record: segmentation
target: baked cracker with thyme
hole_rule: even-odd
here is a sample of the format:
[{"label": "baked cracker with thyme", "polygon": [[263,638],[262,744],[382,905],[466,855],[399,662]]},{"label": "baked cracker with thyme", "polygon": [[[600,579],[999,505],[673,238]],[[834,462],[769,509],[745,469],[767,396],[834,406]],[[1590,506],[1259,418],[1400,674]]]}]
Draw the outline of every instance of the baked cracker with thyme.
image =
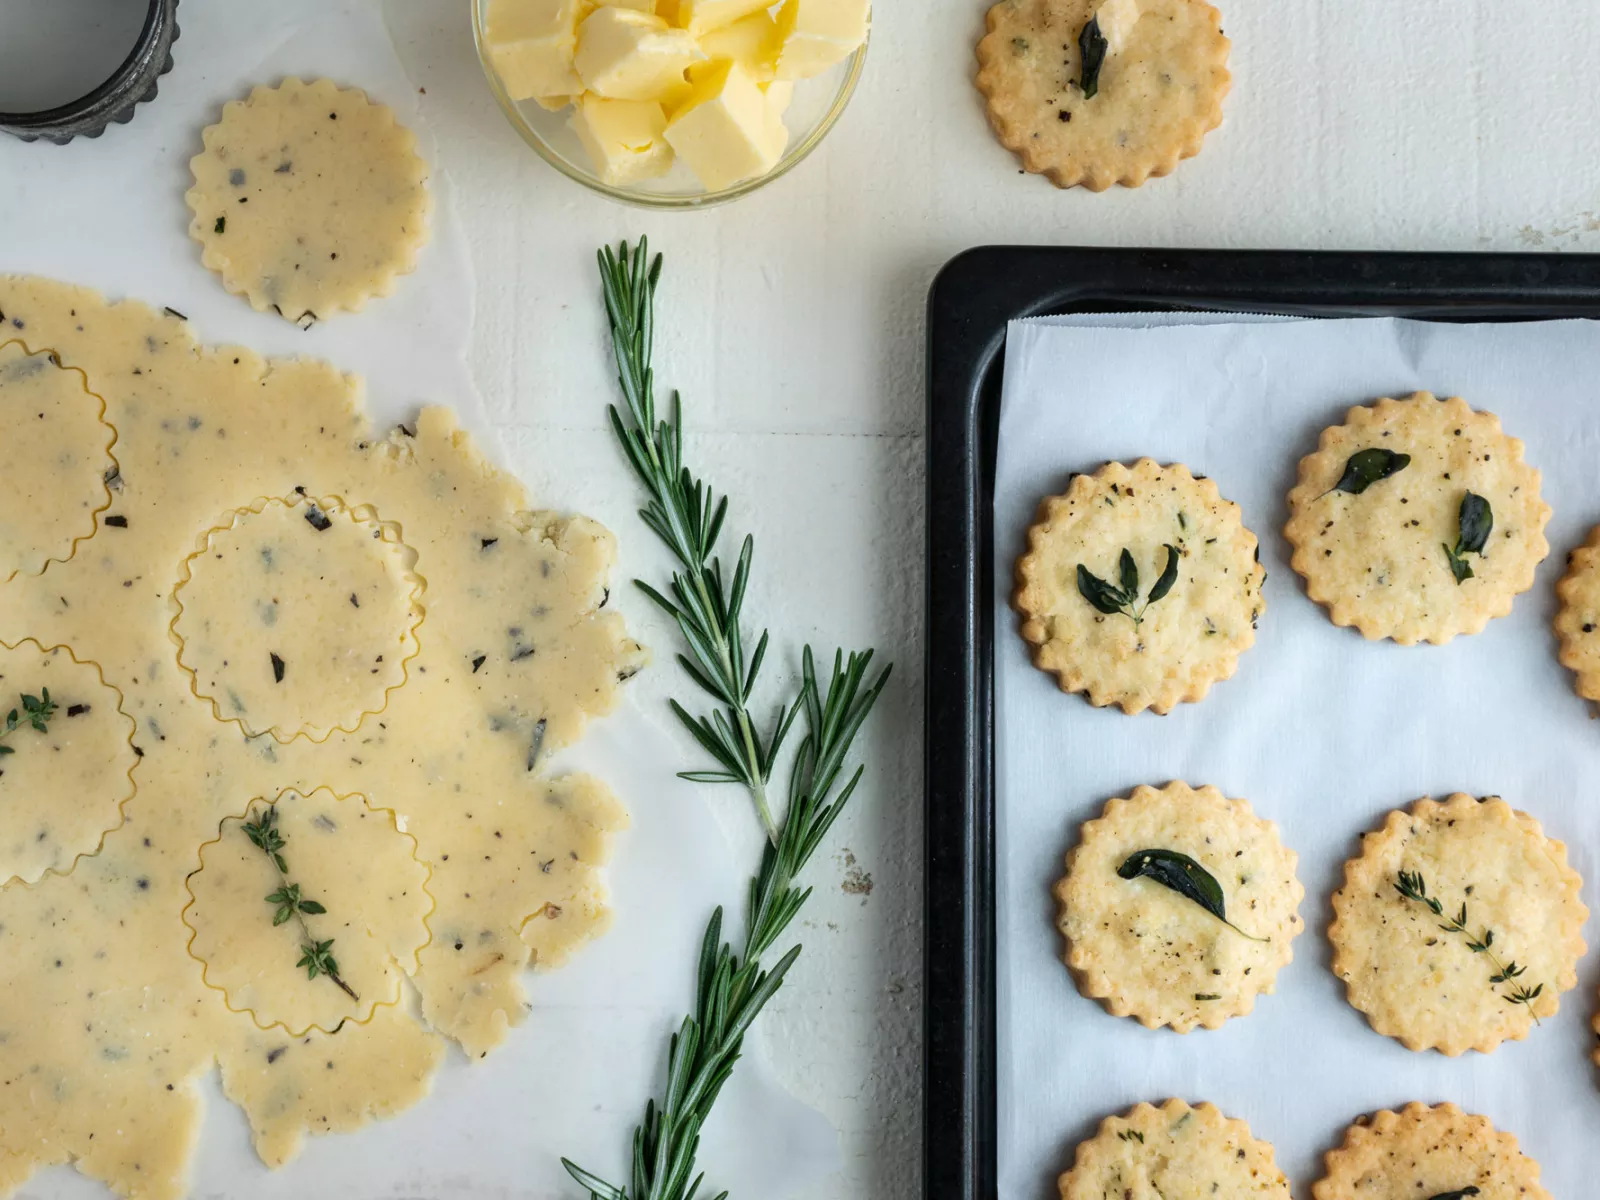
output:
[{"label": "baked cracker with thyme", "polygon": [[1584,544],[1569,554],[1566,573],[1557,586],[1560,607],[1554,621],[1554,628],[1559,640],[1559,658],[1561,663],[1575,674],[1574,686],[1579,696],[1591,701],[1600,701],[1600,526],[1595,526]]},{"label": "baked cracker with thyme", "polygon": [[1085,824],[1054,892],[1059,904],[1057,925],[1066,942],[1065,961],[1084,996],[1100,1001],[1114,1016],[1132,1016],[1149,1028],[1168,1026],[1182,1034],[1200,1026],[1211,1029],[1252,1010],[1257,996],[1274,991],[1277,972],[1292,959],[1292,941],[1304,927],[1297,910],[1305,892],[1295,874],[1297,855],[1280,842],[1276,825],[1255,815],[1246,801],[1225,799],[1217,789],[1172,782],[1160,789],[1140,786],[1129,797],[1109,800],[1102,816]]},{"label": "baked cracker with thyme", "polygon": [[1077,1145],[1073,1167],[1059,1178],[1061,1200],[1102,1200],[1106,1197],[1142,1196],[1221,1196],[1236,1200],[1259,1197],[1289,1200],[1289,1181],[1276,1164],[1272,1145],[1253,1137],[1245,1121],[1228,1118],[1207,1102],[1193,1107],[1175,1098],[1158,1107],[1142,1102],[1124,1115],[1105,1118],[1095,1136]]},{"label": "baked cracker with thyme", "polygon": [[1349,1127],[1342,1146],[1325,1154],[1325,1176],[1312,1186],[1313,1200],[1380,1200],[1403,1197],[1418,1200],[1553,1200],[1539,1183],[1540,1165],[1520,1151],[1516,1137],[1496,1130],[1485,1117],[1467,1114],[1451,1103],[1432,1107],[1413,1102],[1398,1113],[1386,1110],[1358,1120]]},{"label": "baked cracker with thyme", "polygon": [[276,87],[256,87],[247,99],[225,104],[221,120],[203,131],[204,152],[190,160],[194,181],[185,198],[193,216],[188,232],[203,247],[202,264],[219,274],[227,291],[245,297],[257,311],[271,310],[304,327],[339,310],[359,311],[369,298],[389,295],[400,275],[410,272],[429,234],[428,166],[416,151],[416,139],[385,106],[371,103],[363,92],[321,80],[308,84],[290,77]]},{"label": "baked cracker with thyme", "polygon": [[1150,177],[1169,174],[1181,159],[1197,155],[1206,134],[1222,122],[1222,103],[1232,83],[1227,64],[1230,42],[1222,33],[1219,10],[1201,0],[1002,0],[988,11],[986,36],[978,43],[976,85],[986,98],[990,122],[1001,144],[1018,155],[1026,171],[1044,174],[1059,187],[1081,186],[1099,192],[1114,184],[1137,188]]},{"label": "baked cracker with thyme", "polygon": [[1110,463],[1092,474],[1074,476],[1065,494],[1045,498],[1028,533],[1028,550],[1017,563],[1013,605],[1022,617],[1021,631],[1039,668],[1057,675],[1062,691],[1084,693],[1094,706],[1118,705],[1129,715],[1149,708],[1164,715],[1178,703],[1200,701],[1213,683],[1233,675],[1240,653],[1254,643],[1256,621],[1265,609],[1256,536],[1244,527],[1238,506],[1221,497],[1215,483],[1178,464],[1164,467],[1147,458],[1132,464]]},{"label": "baked cracker with thyme", "polygon": [[1346,983],[1349,1002],[1366,1015],[1373,1028],[1416,1051],[1434,1049],[1453,1057],[1472,1049],[1488,1054],[1507,1039],[1522,1040],[1536,1024],[1558,1012],[1560,994],[1576,986],[1576,965],[1586,950],[1581,932],[1588,913],[1580,898],[1582,879],[1568,864],[1565,845],[1546,837],[1538,821],[1496,797],[1476,798],[1457,792],[1441,802],[1424,797],[1406,811],[1391,812],[1381,829],[1364,835],[1361,856],[1346,862],[1344,884],[1333,896],[1333,972]]},{"label": "baked cracker with thyme", "polygon": [[1326,607],[1335,625],[1356,627],[1368,639],[1390,638],[1403,645],[1448,642],[1457,635],[1479,633],[1492,618],[1510,614],[1514,598],[1532,586],[1536,567],[1550,552],[1544,533],[1551,511],[1540,496],[1540,473],[1523,461],[1523,442],[1504,433],[1496,415],[1472,410],[1460,397],[1440,399],[1421,391],[1401,400],[1386,398],[1348,410],[1344,424],[1324,429],[1317,451],[1301,460],[1284,535],[1294,548],[1292,566],[1305,580],[1309,597]]}]

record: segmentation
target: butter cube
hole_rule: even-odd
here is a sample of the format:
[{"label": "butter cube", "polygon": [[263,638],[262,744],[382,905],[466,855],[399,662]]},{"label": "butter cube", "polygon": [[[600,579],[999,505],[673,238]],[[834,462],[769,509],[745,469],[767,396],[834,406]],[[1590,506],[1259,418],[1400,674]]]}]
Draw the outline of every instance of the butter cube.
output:
[{"label": "butter cube", "polygon": [[703,35],[699,40],[700,47],[711,60],[728,60],[737,62],[759,82],[767,82],[774,78],[781,39],[777,23],[765,8],[739,20]]},{"label": "butter cube", "polygon": [[757,12],[764,11],[771,7],[773,0],[677,0],[677,23],[698,37]]},{"label": "butter cube", "polygon": [[791,80],[774,80],[760,85],[767,98],[769,107],[775,113],[781,117],[787,110],[792,100],[796,84]]},{"label": "butter cube", "polygon": [[584,89],[573,67],[577,24],[586,8],[585,0],[494,0],[487,22],[486,35],[491,61],[512,100],[572,95]]},{"label": "butter cube", "polygon": [[1094,12],[1100,31],[1107,43],[1108,54],[1117,54],[1125,47],[1128,38],[1141,15],[1139,0],[1107,0]]},{"label": "butter cube", "polygon": [[608,99],[653,100],[683,81],[687,67],[706,58],[691,35],[650,14],[607,5],[597,9],[579,25],[575,65],[584,88]]},{"label": "butter cube", "polygon": [[786,0],[777,19],[783,42],[777,65],[776,76],[781,79],[807,79],[821,74],[846,58],[865,42],[869,29],[870,0]]},{"label": "butter cube", "polygon": [[665,137],[682,160],[687,163],[708,190],[719,191],[741,181],[770,171],[781,158],[789,133],[755,81],[738,63],[726,62],[698,72],[690,98],[666,126]]},{"label": "butter cube", "polygon": [[623,186],[660,176],[670,169],[674,157],[672,147],[662,138],[667,122],[662,106],[658,102],[608,99],[590,94],[580,99],[571,121],[572,127],[587,151],[601,180],[615,186]]}]

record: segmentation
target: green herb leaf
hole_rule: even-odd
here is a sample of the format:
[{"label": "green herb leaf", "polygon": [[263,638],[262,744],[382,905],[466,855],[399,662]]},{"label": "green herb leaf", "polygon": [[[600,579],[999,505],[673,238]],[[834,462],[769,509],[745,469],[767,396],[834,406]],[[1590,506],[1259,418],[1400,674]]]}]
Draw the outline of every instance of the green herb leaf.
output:
[{"label": "green herb leaf", "polygon": [[1147,597],[1146,604],[1152,604],[1164,598],[1171,590],[1177,579],[1180,553],[1176,547],[1169,544],[1166,548],[1168,556],[1164,570]]},{"label": "green herb leaf", "polygon": [[1122,612],[1126,603],[1121,592],[1090,572],[1081,563],[1077,569],[1078,588],[1081,595],[1097,610],[1107,615],[1115,615]]},{"label": "green herb leaf", "polygon": [[337,962],[329,952],[333,940],[316,941],[304,916],[325,914],[326,908],[317,901],[303,899],[301,885],[288,880],[286,863],[282,851],[286,842],[277,824],[278,813],[275,805],[268,805],[260,816],[242,821],[242,827],[249,841],[264,853],[279,875],[279,887],[263,898],[274,907],[272,926],[279,927],[294,919],[299,924],[302,955],[295,966],[306,970],[310,981],[324,975],[354,1001],[359,1002],[359,996],[340,975]]},{"label": "green herb leaf", "polygon": [[1480,1189],[1475,1186],[1469,1186],[1465,1188],[1436,1195],[1430,1200],[1467,1200],[1467,1198],[1481,1195]]},{"label": "green herb leaf", "polygon": [[48,732],[48,723],[55,716],[58,706],[51,698],[47,688],[42,688],[40,696],[21,694],[21,710],[13,709],[8,713],[0,730],[0,757],[16,753],[16,747],[4,744],[3,740],[22,728],[29,728],[36,732],[43,734]]},{"label": "green herb leaf", "polygon": [[1137,598],[1139,587],[1139,572],[1132,556],[1128,549],[1124,548],[1121,553],[1119,561],[1119,568],[1123,603],[1131,603]]},{"label": "green herb leaf", "polygon": [[1443,547],[1452,573],[1458,586],[1475,575],[1463,556],[1469,553],[1483,554],[1493,527],[1492,509],[1488,500],[1469,491],[1464,496],[1459,507],[1458,522],[1459,530],[1457,542],[1453,550],[1448,544]]},{"label": "green herb leaf", "polygon": [[1373,484],[1389,478],[1405,469],[1411,463],[1411,456],[1381,448],[1370,448],[1354,454],[1347,462],[1344,474],[1331,491],[1340,491],[1355,495],[1363,494]]},{"label": "green herb leaf", "polygon": [[1102,35],[1097,15],[1086,24],[1080,34],[1079,45],[1082,63],[1080,85],[1086,100],[1098,94],[1099,79],[1109,47],[1107,39]]},{"label": "green herb leaf", "polygon": [[1099,578],[1081,564],[1077,568],[1078,591],[1098,611],[1107,615],[1125,614],[1138,626],[1142,624],[1149,607],[1169,594],[1176,581],[1181,553],[1175,546],[1166,545],[1167,559],[1162,574],[1143,603],[1139,603],[1139,573],[1136,562],[1128,549],[1124,548],[1119,555],[1120,589]]},{"label": "green herb leaf", "polygon": [[1508,992],[1498,994],[1509,1003],[1527,1006],[1535,1024],[1542,1024],[1531,1003],[1543,993],[1544,985],[1540,984],[1531,989],[1516,981],[1527,972],[1515,962],[1502,963],[1492,950],[1495,940],[1494,932],[1486,928],[1474,937],[1469,928],[1467,903],[1463,902],[1457,916],[1447,917],[1441,900],[1429,894],[1425,880],[1420,872],[1400,871],[1395,885],[1396,891],[1405,900],[1421,904],[1444,922],[1439,925],[1440,931],[1461,935],[1466,939],[1466,947],[1470,952],[1486,956],[1493,968],[1489,981],[1492,988],[1509,983],[1513,984]]},{"label": "green herb leaf", "polygon": [[316,915],[324,914],[326,911],[325,907],[319,902],[308,900],[299,901],[298,908],[301,913]]},{"label": "green herb leaf", "polygon": [[1224,924],[1251,940],[1265,942],[1270,940],[1246,934],[1227,919],[1224,895],[1220,884],[1199,862],[1179,852],[1161,849],[1149,849],[1134,853],[1118,869],[1118,876],[1125,880],[1148,878],[1183,896],[1204,909]]}]

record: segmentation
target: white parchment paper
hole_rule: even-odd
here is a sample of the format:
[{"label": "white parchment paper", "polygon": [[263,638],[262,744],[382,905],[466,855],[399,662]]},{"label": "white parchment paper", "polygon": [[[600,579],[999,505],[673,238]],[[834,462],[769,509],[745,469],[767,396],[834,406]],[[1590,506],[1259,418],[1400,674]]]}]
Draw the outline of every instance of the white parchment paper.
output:
[{"label": "white parchment paper", "polygon": [[[1600,325],[1574,322],[1459,327],[1383,320],[1246,322],[1133,329],[1019,321],[1008,331],[996,494],[999,1047],[999,1194],[1042,1200],[1103,1116],[1143,1100],[1210,1100],[1267,1139],[1302,1197],[1354,1116],[1411,1101],[1454,1102],[1515,1133],[1543,1167],[1546,1187],[1562,1200],[1594,1196],[1600,1077],[1589,1061],[1598,971],[1591,955],[1557,1017],[1490,1056],[1415,1054],[1370,1030],[1328,968],[1329,900],[1362,833],[1421,795],[1500,793],[1568,845],[1591,909],[1600,907],[1600,733],[1556,659],[1550,624],[1565,556],[1600,518]],[[1399,647],[1335,627],[1304,594],[1280,533],[1298,461],[1350,405],[1424,389],[1498,413],[1544,476],[1552,553],[1510,616],[1444,647]],[[1145,455],[1213,476],[1260,538],[1268,609],[1235,677],[1165,718],[1094,709],[1031,666],[1006,601],[1014,562],[1039,499],[1063,490],[1069,473]],[[1080,824],[1136,785],[1177,779],[1248,799],[1299,854],[1307,926],[1273,996],[1217,1032],[1148,1031],[1079,996],[1063,964],[1051,890]]]},{"label": "white parchment paper", "polygon": [[[496,459],[500,440],[466,368],[474,301],[472,268],[447,177],[438,167],[424,101],[396,56],[377,4],[360,0],[275,0],[271,3],[184,0],[173,70],[130,124],[61,147],[0,137],[0,273],[36,273],[181,311],[204,344],[239,342],[271,356],[315,356],[366,378],[368,410],[381,425],[409,418],[422,403],[446,403]],[[752,859],[736,862],[700,790],[673,777],[674,771],[700,765],[685,737],[658,720],[666,705],[654,676],[678,670],[662,645],[651,673],[635,685],[649,700],[630,699],[557,764],[557,770],[588,770],[606,781],[632,814],[633,828],[619,836],[610,878],[615,918],[611,930],[560,971],[525,976],[533,1011],[502,1048],[475,1065],[453,1050],[425,1102],[356,1133],[310,1139],[298,1160],[271,1173],[254,1157],[243,1114],[222,1096],[214,1074],[206,1083],[207,1109],[191,1195],[232,1200],[487,1200],[571,1200],[578,1192],[557,1161],[564,1154],[623,1184],[632,1127],[664,1080],[665,1041],[693,1000],[693,970],[706,920],[717,904],[729,905],[733,932]],[[304,331],[225,292],[187,234],[188,161],[225,102],[290,74],[361,87],[418,133],[421,153],[433,163],[433,238],[392,294]],[[785,1093],[765,1066],[757,1034],[707,1128],[701,1162],[709,1172],[707,1196],[725,1187],[739,1195],[780,1200],[826,1176],[840,1162],[836,1135],[823,1118]],[[19,1200],[100,1200],[106,1188],[63,1167],[42,1172],[21,1189]],[[622,546],[618,588],[634,565],[656,561],[649,546]],[[535,495],[534,503],[561,509],[564,496]]]}]

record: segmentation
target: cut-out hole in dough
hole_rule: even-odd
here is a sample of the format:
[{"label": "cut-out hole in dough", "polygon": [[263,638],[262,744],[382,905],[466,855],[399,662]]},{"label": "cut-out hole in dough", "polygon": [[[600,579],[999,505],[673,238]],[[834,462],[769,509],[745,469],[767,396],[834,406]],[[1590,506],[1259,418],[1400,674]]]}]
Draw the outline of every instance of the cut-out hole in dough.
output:
[{"label": "cut-out hole in dough", "polygon": [[[241,816],[224,819],[217,838],[201,847],[198,868],[186,881],[191,900],[183,917],[192,934],[189,951],[202,964],[205,983],[225,994],[230,1008],[248,1012],[262,1029],[280,1025],[297,1037],[314,1027],[332,1033],[346,1020],[366,1021],[378,1006],[400,1001],[402,972],[415,972],[418,952],[428,943],[433,900],[427,889],[429,869],[415,858],[416,840],[399,829],[392,811],[371,807],[361,795],[340,796],[321,787],[307,795],[289,789],[270,801],[256,799]],[[311,943],[325,945],[335,965],[337,978],[311,974],[300,963]],[[267,820],[278,833],[282,866],[247,833],[247,824]],[[271,898],[292,883],[302,904],[282,922],[273,924],[282,902]]]},{"label": "cut-out hole in dough", "polygon": [[421,621],[421,580],[410,569],[416,558],[393,526],[377,521],[367,509],[352,510],[341,502],[297,496],[270,500],[235,513],[228,523],[211,531],[185,565],[185,577],[174,592],[180,611],[173,625],[181,665],[193,676],[195,694],[211,703],[219,720],[235,720],[252,736],[270,732],[282,742],[304,733],[319,741],[335,729],[353,731],[365,715],[383,710],[388,692],[405,681],[407,661],[417,653],[416,628]]},{"label": "cut-out hole in dough", "polygon": [[117,436],[103,418],[105,403],[88,390],[83,372],[63,367],[53,353],[29,354],[20,341],[0,344],[0,463],[0,584],[19,574],[39,574],[50,562],[70,559],[77,543],[95,533],[96,515],[110,505],[106,478],[117,466],[109,451]]},{"label": "cut-out hole in dough", "polygon": [[[119,691],[106,684],[97,665],[79,661],[65,646],[45,650],[37,641],[26,640],[13,647],[0,642],[0,730],[4,730],[8,713],[18,713],[18,726],[0,742],[10,753],[0,752],[0,884],[17,878],[32,884],[49,871],[67,872],[79,856],[95,852],[108,832],[122,825],[122,806],[133,796],[136,756],[131,743],[135,722],[121,711]],[[56,707],[42,734],[28,721],[22,697],[45,698]]]}]

